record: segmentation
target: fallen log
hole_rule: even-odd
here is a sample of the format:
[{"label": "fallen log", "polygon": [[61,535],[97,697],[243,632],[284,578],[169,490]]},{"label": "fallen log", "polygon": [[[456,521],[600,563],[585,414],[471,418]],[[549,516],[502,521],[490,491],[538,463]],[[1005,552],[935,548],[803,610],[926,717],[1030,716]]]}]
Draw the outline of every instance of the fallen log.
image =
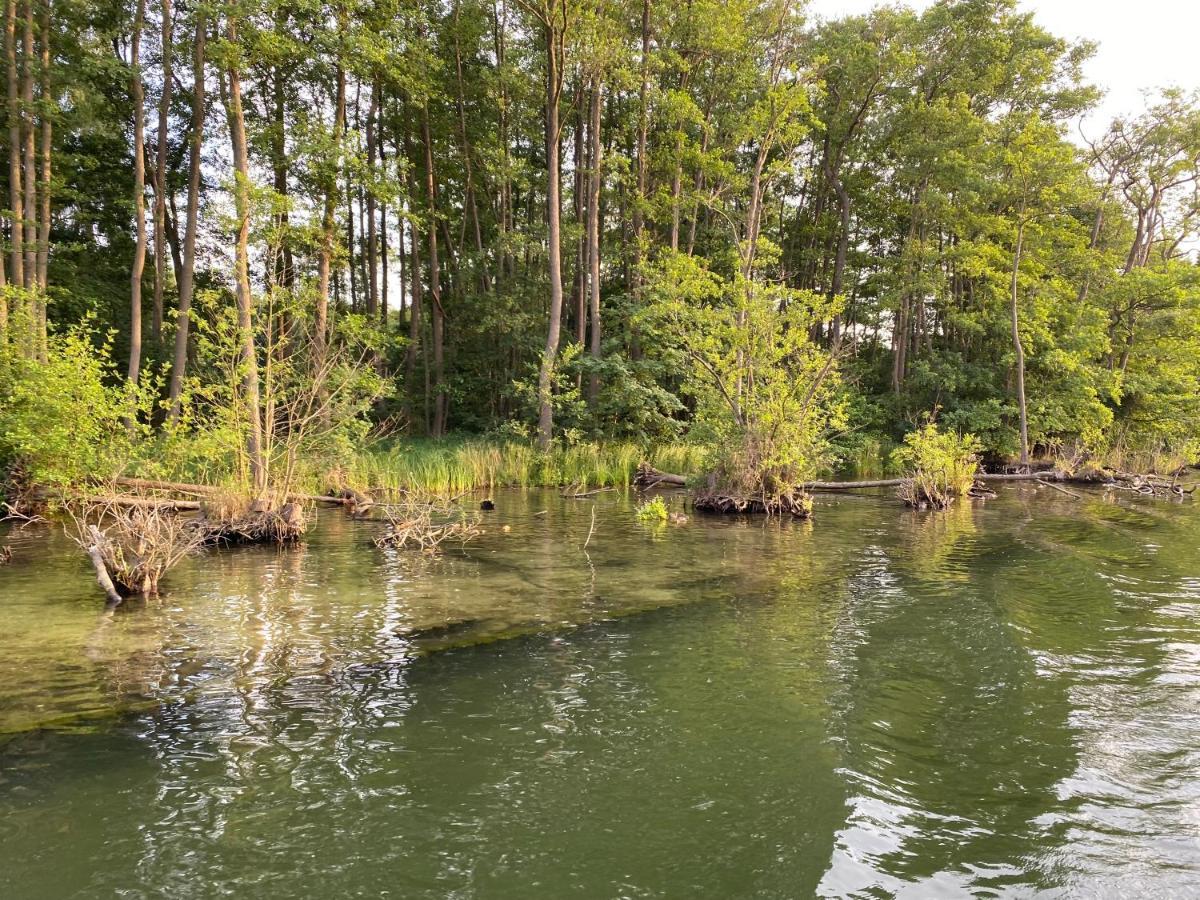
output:
[{"label": "fallen log", "polygon": [[[224,488],[208,485],[135,478],[120,477],[112,480],[116,485],[137,490],[154,490],[205,496],[211,496],[226,493]],[[370,505],[371,501],[363,495],[351,489],[347,489],[339,496],[309,494],[290,492],[286,498],[294,501],[317,502],[348,506],[357,506]]]},{"label": "fallen log", "polygon": [[148,479],[119,477],[112,480],[116,485],[137,490],[158,490],[203,495],[220,493],[221,489],[215,486]]},{"label": "fallen log", "polygon": [[686,486],[686,479],[682,476],[662,472],[643,462],[638,469],[634,481],[634,486],[641,490],[645,490],[662,485],[667,485],[681,487]]},{"label": "fallen log", "polygon": [[85,495],[74,498],[85,503],[102,505],[107,504],[130,508],[163,509],[182,512],[189,511],[200,511],[205,507],[201,501],[193,500],[180,500],[150,497],[112,494],[110,495]]},{"label": "fallen log", "polygon": [[[1138,483],[1145,484],[1145,477],[1117,473],[1098,480],[1095,475],[1077,476],[1057,470],[1043,470],[1021,473],[979,473],[974,477],[981,482],[1039,482],[1054,488],[1053,482],[1086,485],[1105,485],[1123,487],[1138,490]],[[858,481],[810,481],[798,485],[798,490],[834,492],[884,488],[899,488],[906,484],[907,479],[895,478]],[[639,478],[635,483],[639,487],[652,487],[657,484],[686,485],[686,480],[681,476],[659,472],[645,465],[639,472]],[[1177,484],[1170,491],[1176,495],[1191,493]],[[641,478],[644,469],[648,474],[648,483],[643,485]],[[1122,484],[1128,480],[1132,485]]]}]

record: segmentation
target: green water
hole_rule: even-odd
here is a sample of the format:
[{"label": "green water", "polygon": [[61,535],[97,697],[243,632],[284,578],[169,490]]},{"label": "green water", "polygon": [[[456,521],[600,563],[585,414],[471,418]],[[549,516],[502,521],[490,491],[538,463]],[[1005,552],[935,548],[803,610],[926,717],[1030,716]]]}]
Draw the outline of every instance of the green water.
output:
[{"label": "green water", "polygon": [[303,547],[210,552],[172,573],[167,596],[105,613],[84,557],[62,540],[34,530],[0,532],[15,558],[0,574],[0,897],[387,897],[424,898],[1198,896],[1200,881],[1200,507],[1093,494],[1080,503],[1044,488],[1005,488],[1001,499],[940,514],[909,514],[887,497],[819,497],[816,526],[692,518],[686,525],[645,528],[634,521],[631,497],[566,502],[553,493],[502,494],[477,544],[432,561],[374,549],[374,526],[327,513]]}]

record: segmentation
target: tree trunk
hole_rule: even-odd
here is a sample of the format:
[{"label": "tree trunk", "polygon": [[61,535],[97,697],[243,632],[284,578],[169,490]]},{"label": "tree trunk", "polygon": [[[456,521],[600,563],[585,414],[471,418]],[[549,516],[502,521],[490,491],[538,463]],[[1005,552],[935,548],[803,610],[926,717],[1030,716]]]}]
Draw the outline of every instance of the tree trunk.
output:
[{"label": "tree trunk", "polygon": [[465,106],[463,68],[458,27],[461,3],[456,2],[454,9],[455,34],[454,45],[457,85],[457,105],[465,179],[465,195],[466,211],[472,227],[477,258],[475,264],[479,273],[479,287],[482,292],[487,292],[490,286],[484,254],[484,246],[475,188],[471,146],[468,134]]},{"label": "tree trunk", "polygon": [[[827,166],[827,175],[837,197],[839,214],[839,231],[832,276],[829,289],[830,300],[843,293],[844,274],[848,253],[851,206],[849,194],[842,181],[838,172],[831,166]],[[831,323],[832,331],[831,338],[833,343],[840,343],[842,319],[840,313],[835,315]]]},{"label": "tree trunk", "polygon": [[[240,332],[243,400],[247,416],[246,446],[255,496],[260,498],[267,488],[267,470],[262,447],[262,425],[260,403],[259,375],[253,323],[253,301],[249,276],[250,182],[247,143],[241,93],[240,73],[236,64],[229,65],[229,100],[227,116],[232,145],[236,180],[235,203],[238,226],[235,253],[235,269],[238,323]],[[229,17],[226,26],[227,41],[236,47],[238,41],[235,18]]]},{"label": "tree trunk", "polygon": [[1020,464],[1024,466],[1029,464],[1029,449],[1027,411],[1025,387],[1025,358],[1019,328],[1018,289],[1019,271],[1022,256],[1025,225],[1023,221],[1018,227],[1011,280],[1010,306],[1012,339],[1016,360],[1016,384],[1020,424]]},{"label": "tree trunk", "polygon": [[[577,103],[577,113],[574,131],[574,159],[575,163],[574,182],[572,194],[574,218],[579,231],[575,249],[575,270],[573,282],[571,303],[575,316],[575,340],[581,347],[586,344],[588,299],[587,292],[588,256],[588,245],[586,228],[588,187],[585,181],[586,176],[588,148],[583,103]],[[576,84],[576,94],[582,94],[582,87]]]},{"label": "tree trunk", "polygon": [[130,278],[131,293],[130,352],[126,378],[133,386],[139,382],[142,345],[142,282],[147,246],[145,211],[144,103],[144,92],[140,63],[140,42],[145,13],[145,0],[138,0],[134,23],[131,47],[131,91],[134,115],[133,161],[134,167],[134,201],[136,232],[136,243]]},{"label": "tree trunk", "polygon": [[181,413],[181,399],[187,363],[190,326],[190,309],[194,291],[195,252],[198,226],[205,113],[205,49],[207,24],[203,5],[197,11],[195,30],[193,72],[193,110],[190,137],[189,179],[183,257],[179,282],[178,315],[175,334],[173,364],[169,392],[169,421],[177,423]]},{"label": "tree trunk", "polygon": [[367,116],[366,133],[368,176],[365,196],[366,216],[366,253],[368,272],[366,311],[368,319],[373,322],[378,316],[379,304],[378,257],[376,211],[376,200],[373,181],[376,176],[378,133],[376,120],[378,115],[379,83],[377,78],[372,82],[370,103]]},{"label": "tree trunk", "polygon": [[[411,217],[410,222],[410,253],[411,294],[409,324],[409,342],[406,349],[405,366],[405,383],[411,395],[415,383],[417,353],[422,350],[423,318],[423,287],[421,275],[420,238],[416,217]],[[404,172],[415,166],[415,156],[412,145],[410,129],[405,128],[405,152],[408,162]],[[414,189],[413,196],[415,201],[416,193]],[[407,188],[407,173],[405,179]]]},{"label": "tree trunk", "polygon": [[547,338],[539,370],[538,389],[538,446],[543,452],[549,449],[553,435],[553,378],[560,336],[563,295],[561,266],[560,149],[561,143],[559,109],[562,81],[560,67],[558,30],[548,21],[546,25],[546,73],[545,142],[547,178],[548,268],[550,284],[550,305]]},{"label": "tree trunk", "polygon": [[24,171],[23,175],[24,195],[23,221],[24,227],[23,245],[24,255],[23,267],[24,285],[30,296],[32,318],[30,324],[31,352],[33,348],[33,337],[37,329],[39,299],[37,295],[37,231],[36,226],[37,206],[36,143],[34,116],[34,83],[36,75],[34,44],[35,0],[27,0],[24,21],[22,83],[22,114],[24,153]]},{"label": "tree trunk", "polygon": [[434,405],[432,431],[434,437],[444,436],[446,425],[446,397],[444,381],[444,324],[445,318],[441,300],[441,285],[437,226],[438,216],[436,183],[428,103],[422,109],[422,128],[425,156],[426,192],[429,218],[428,239],[430,282],[434,391]]},{"label": "tree trunk", "polygon": [[[588,238],[590,351],[594,363],[599,363],[602,351],[601,346],[602,333],[600,309],[601,294],[600,287],[600,201],[602,181],[602,153],[601,130],[602,84],[597,76],[593,81],[590,117],[590,136],[591,144],[587,234]],[[598,372],[594,370],[589,377],[589,403],[594,407],[598,399],[600,382]]]},{"label": "tree trunk", "polygon": [[161,344],[167,259],[165,234],[169,116],[172,87],[172,33],[173,29],[171,0],[161,0],[162,25],[161,30],[161,41],[163,84],[159,107],[155,185],[154,232],[154,286],[151,331],[152,342],[156,345]]},{"label": "tree trunk", "polygon": [[[17,5],[16,0],[7,0],[5,24],[5,46],[7,77],[7,92],[9,131],[9,162],[11,259],[10,268],[11,283],[16,288],[22,288],[24,283],[23,258],[23,224],[21,220],[21,212],[23,208],[23,193],[21,155],[22,137],[21,120],[22,116],[19,95],[19,78],[16,27]],[[18,300],[18,308],[22,307]]]},{"label": "tree trunk", "polygon": [[40,88],[42,107],[40,112],[41,180],[38,195],[40,206],[38,221],[37,262],[36,280],[38,300],[38,314],[36,342],[39,358],[45,363],[47,356],[47,312],[48,262],[52,211],[50,185],[52,172],[53,98],[50,80],[50,0],[46,0],[42,6],[40,35],[41,39]]},{"label": "tree trunk", "polygon": [[[323,364],[326,356],[329,326],[328,319],[330,300],[330,287],[332,263],[336,240],[336,214],[341,143],[346,109],[346,85],[344,68],[339,58],[336,77],[335,112],[332,134],[334,143],[339,146],[333,162],[333,172],[327,176],[322,219],[320,246],[318,257],[318,287],[315,310],[313,343],[315,363],[314,368],[319,369]],[[346,15],[340,8],[338,14],[340,28],[346,26]]]}]

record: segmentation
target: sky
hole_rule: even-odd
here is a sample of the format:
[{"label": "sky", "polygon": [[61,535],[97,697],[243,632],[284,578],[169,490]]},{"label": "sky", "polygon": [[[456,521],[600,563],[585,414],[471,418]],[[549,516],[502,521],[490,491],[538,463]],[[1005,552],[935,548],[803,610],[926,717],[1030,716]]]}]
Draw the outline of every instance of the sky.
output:
[{"label": "sky", "polygon": [[[1021,0],[1021,7],[1034,13],[1038,21],[1053,34],[1075,39],[1084,38],[1099,43],[1098,51],[1085,70],[1090,81],[1107,92],[1098,109],[1083,120],[1082,128],[1089,137],[1099,137],[1114,116],[1137,113],[1145,107],[1142,90],[1173,86],[1191,90],[1200,89],[1200,2],[1194,0],[1056,0]],[[865,12],[880,4],[877,0],[811,0],[808,7],[810,14],[825,18]],[[910,0],[905,4],[920,9],[929,6],[931,0]]]}]

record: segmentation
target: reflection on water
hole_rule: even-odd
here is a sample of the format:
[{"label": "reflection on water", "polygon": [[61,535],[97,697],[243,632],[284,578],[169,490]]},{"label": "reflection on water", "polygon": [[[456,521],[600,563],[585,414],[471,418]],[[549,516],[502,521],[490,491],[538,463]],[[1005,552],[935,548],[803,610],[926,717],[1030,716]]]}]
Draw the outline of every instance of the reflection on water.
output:
[{"label": "reflection on water", "polygon": [[1036,488],[1006,488],[1001,500],[930,514],[907,513],[883,497],[822,498],[816,526],[693,518],[686,526],[649,529],[634,522],[631,497],[566,502],[553,493],[503,495],[477,544],[434,560],[376,550],[371,525],[330,513],[302,547],[247,548],[198,556],[172,575],[167,596],[104,613],[84,560],[63,541],[30,531],[5,534],[17,557],[0,575],[0,896],[307,896],[500,897],[730,896],[1193,895],[1200,890],[1200,588],[1200,513],[1191,507],[1090,496],[1082,504]]}]

